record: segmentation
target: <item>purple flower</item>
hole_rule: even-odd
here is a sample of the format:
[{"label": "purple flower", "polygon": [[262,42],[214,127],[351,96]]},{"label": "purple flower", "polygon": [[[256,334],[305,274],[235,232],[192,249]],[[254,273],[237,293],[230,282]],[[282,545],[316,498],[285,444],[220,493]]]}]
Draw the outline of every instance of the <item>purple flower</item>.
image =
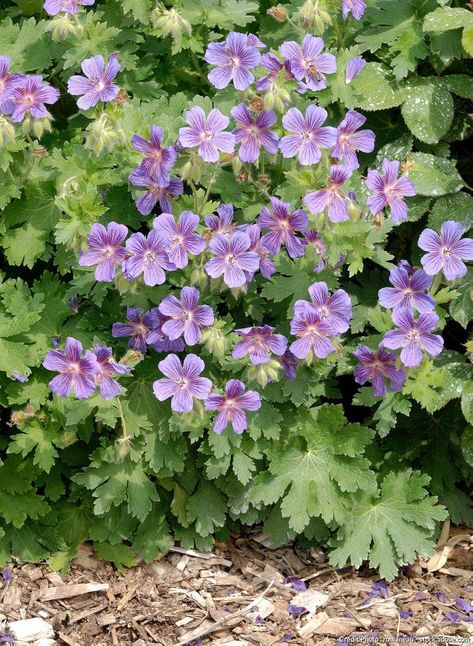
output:
[{"label": "purple flower", "polygon": [[[260,227],[256,224],[245,226],[244,232],[250,237],[250,246],[249,251],[257,254],[259,258],[259,270],[264,278],[268,279],[276,272],[276,268],[270,257],[269,259],[270,254],[266,247],[262,243],[260,238],[261,234]],[[248,284],[253,278],[255,272],[246,272]]]},{"label": "purple flower", "polygon": [[392,220],[397,224],[408,217],[408,212],[407,206],[403,198],[406,196],[412,196],[416,195],[416,191],[410,180],[403,176],[398,179],[400,164],[398,161],[390,161],[385,159],[382,164],[382,175],[378,171],[372,169],[368,171],[368,175],[365,184],[375,195],[369,197],[365,202],[374,216],[381,211],[388,205],[391,210]]},{"label": "purple flower", "polygon": [[446,613],[445,613],[443,617],[444,621],[449,621],[454,623],[458,623],[461,619],[460,614],[454,611],[450,611]]},{"label": "purple flower", "polygon": [[186,148],[198,147],[198,152],[204,161],[209,162],[219,162],[219,151],[230,153],[234,152],[235,139],[234,134],[222,131],[229,125],[229,118],[225,116],[216,108],[210,111],[207,118],[202,108],[196,106],[186,112],[185,118],[190,127],[179,128],[179,139],[181,144]]},{"label": "purple flower", "polygon": [[432,312],[420,314],[419,319],[415,321],[411,310],[407,308],[402,308],[394,311],[392,315],[393,322],[397,325],[399,329],[389,331],[385,334],[382,345],[390,349],[395,349],[402,348],[400,357],[402,362],[405,366],[418,366],[422,361],[422,349],[432,356],[436,356],[443,350],[443,338],[438,335],[431,334],[430,331],[436,328],[439,318],[436,314]]},{"label": "purple flower", "polygon": [[307,590],[307,587],[304,581],[303,581],[298,577],[294,575],[290,575],[285,578],[285,583],[289,583],[291,584],[293,589],[299,592],[303,592]]},{"label": "purple flower", "polygon": [[78,296],[74,294],[68,302],[68,304],[72,311],[77,314],[79,310],[79,305]]},{"label": "purple flower", "polygon": [[7,567],[5,567],[2,571],[2,578],[4,582],[7,582],[12,580],[13,576],[13,572],[11,568]]},{"label": "purple flower", "polygon": [[168,213],[164,213],[157,217],[153,221],[153,227],[161,232],[167,241],[167,245],[166,250],[170,261],[178,268],[183,268],[187,266],[188,262],[188,253],[195,255],[199,254],[205,249],[206,243],[203,237],[194,232],[199,223],[199,216],[189,211],[183,211],[180,216],[177,224],[172,214]]},{"label": "purple flower", "polygon": [[465,230],[461,224],[451,220],[442,223],[440,235],[431,229],[425,229],[421,234],[418,243],[420,248],[428,253],[421,258],[421,262],[426,273],[431,276],[443,271],[447,280],[452,280],[462,277],[467,272],[467,268],[463,261],[466,260],[473,260],[473,239],[469,238],[461,239]]},{"label": "purple flower", "polygon": [[10,97],[12,90],[22,85],[24,81],[25,77],[23,74],[15,73],[10,74],[9,71],[11,60],[9,56],[0,56],[0,111],[10,114],[13,112],[15,106],[10,99]]},{"label": "purple flower", "polygon": [[50,15],[54,16],[61,12],[68,13],[74,15],[78,12],[79,5],[84,6],[92,6],[95,2],[95,0],[46,0],[43,5],[44,10]]},{"label": "purple flower", "polygon": [[245,411],[257,411],[261,406],[261,397],[256,391],[246,390],[244,383],[238,380],[229,380],[225,387],[225,395],[211,394],[205,402],[206,409],[219,411],[215,420],[213,429],[215,433],[221,434],[230,422],[235,433],[242,434],[247,427],[247,420]]},{"label": "purple flower", "polygon": [[341,189],[344,183],[350,178],[352,171],[350,167],[346,166],[337,166],[335,165],[330,167],[330,175],[325,188],[307,194],[303,200],[313,214],[318,214],[322,212],[327,208],[328,219],[334,223],[349,220],[348,209],[350,201]]},{"label": "purple flower", "polygon": [[85,399],[92,395],[96,388],[95,376],[100,370],[100,366],[94,354],[88,349],[82,357],[82,344],[77,340],[71,337],[67,337],[64,350],[49,350],[42,364],[46,369],[60,373],[49,382],[50,389],[60,397],[68,397],[72,388],[78,399]]},{"label": "purple flower", "polygon": [[177,299],[174,295],[167,295],[160,304],[158,308],[161,314],[169,318],[161,326],[162,332],[171,340],[175,340],[184,335],[185,343],[190,346],[194,345],[200,341],[201,335],[201,327],[214,324],[214,314],[212,308],[207,305],[198,305],[200,293],[196,288],[190,287],[184,287],[181,291],[181,300]]},{"label": "purple flower", "polygon": [[134,135],[132,139],[132,144],[134,149],[144,154],[144,158],[139,167],[139,170],[146,175],[155,177],[159,185],[163,187],[169,186],[170,178],[170,170],[174,163],[177,157],[177,152],[173,146],[167,147],[162,147],[163,133],[162,129],[158,126],[153,124],[150,130],[150,142],[138,135]]},{"label": "purple flower", "polygon": [[327,87],[326,74],[336,73],[336,58],[330,53],[321,54],[324,46],[324,42],[322,38],[312,36],[308,34],[304,38],[302,49],[295,41],[287,41],[282,44],[280,48],[280,54],[289,61],[291,72],[298,81],[304,81],[304,85],[311,90],[321,90]]},{"label": "purple flower", "polygon": [[126,246],[129,256],[126,261],[124,272],[128,279],[136,278],[142,274],[144,278],[144,283],[149,286],[154,286],[164,283],[166,278],[164,270],[175,270],[175,265],[170,262],[166,250],[168,242],[164,234],[157,229],[153,229],[146,237],[141,233],[135,233],[130,236],[126,242]]},{"label": "purple flower", "polygon": [[12,122],[22,122],[27,114],[34,118],[43,118],[50,115],[44,104],[54,104],[59,98],[60,94],[58,90],[44,81],[42,75],[33,75],[31,76],[23,76],[21,84],[15,82],[15,86],[8,91],[7,100],[1,107],[3,112],[11,115]]},{"label": "purple flower", "polygon": [[249,250],[251,243],[249,236],[244,233],[239,231],[235,231],[232,236],[228,238],[220,234],[214,237],[209,244],[209,249],[214,256],[206,264],[206,270],[209,276],[216,278],[223,274],[224,281],[228,287],[233,288],[241,286],[246,283],[246,278],[245,271],[250,272],[257,272],[260,263],[259,256],[254,252]]},{"label": "purple flower", "polygon": [[347,19],[350,12],[352,13],[354,19],[359,20],[363,17],[367,6],[365,0],[342,0],[342,14],[344,19]]},{"label": "purple flower", "polygon": [[275,132],[268,129],[275,124],[277,120],[276,114],[271,110],[264,110],[253,118],[247,106],[243,103],[232,108],[231,113],[239,128],[233,131],[236,143],[241,143],[238,153],[241,161],[246,162],[253,163],[259,158],[261,145],[269,154],[276,154],[278,147],[278,137]]},{"label": "purple flower", "polygon": [[146,335],[146,343],[158,352],[182,352],[185,347],[184,339],[180,338],[172,340],[163,332],[162,325],[170,319],[162,314],[157,306],[149,311],[147,315],[149,331]]},{"label": "purple flower", "polygon": [[240,359],[249,354],[251,363],[255,365],[267,363],[271,358],[271,353],[279,356],[283,355],[287,347],[287,338],[280,334],[274,334],[274,327],[267,325],[260,327],[255,326],[251,327],[236,329],[235,331],[242,339],[236,345],[232,354],[233,358]]},{"label": "purple flower", "polygon": [[290,325],[291,333],[300,338],[291,344],[289,349],[298,359],[305,359],[311,350],[319,358],[325,358],[336,349],[329,337],[334,334],[334,330],[332,326],[328,321],[321,318],[313,306],[307,304],[297,311]]},{"label": "purple flower", "polygon": [[290,69],[289,61],[281,62],[277,56],[271,53],[269,53],[261,57],[260,65],[269,72],[269,74],[257,80],[256,85],[257,92],[265,92],[269,90],[272,82],[277,80],[281,71],[285,69],[285,80],[294,79],[294,76]]},{"label": "purple flower", "polygon": [[112,325],[112,338],[131,337],[128,343],[129,346],[141,352],[146,352],[147,348],[147,337],[153,326],[154,321],[152,311],[143,314],[143,309],[127,307],[126,314],[129,323],[116,322]]},{"label": "purple flower", "polygon": [[288,607],[288,612],[294,617],[298,617],[308,611],[307,610],[304,606],[298,606],[294,604],[289,604]]},{"label": "purple flower", "polygon": [[259,63],[261,57],[257,46],[264,46],[258,38],[258,43],[244,34],[231,31],[224,42],[218,43],[209,43],[204,58],[205,62],[218,66],[210,71],[208,78],[212,85],[218,89],[223,89],[232,81],[236,89],[245,90],[254,80],[254,76],[249,70],[255,68]]},{"label": "purple flower", "polygon": [[80,266],[88,266],[97,265],[95,272],[95,277],[97,281],[106,282],[110,282],[114,280],[116,264],[121,265],[125,258],[126,252],[121,245],[125,239],[128,233],[128,228],[124,225],[112,221],[108,224],[106,229],[101,223],[96,223],[92,225],[91,231],[87,239],[89,247],[86,251],[82,252],[79,261]]},{"label": "purple flower", "polygon": [[328,117],[326,109],[310,104],[304,117],[297,108],[290,108],[282,120],[284,128],[294,134],[287,135],[282,138],[279,144],[283,157],[290,158],[297,155],[299,162],[303,165],[311,165],[319,162],[321,157],[321,148],[332,148],[336,142],[337,130],[332,127],[321,127]]},{"label": "purple flower", "polygon": [[298,361],[294,354],[290,350],[286,350],[286,351],[283,355],[279,357],[279,362],[282,368],[287,379],[293,381],[297,375],[297,371]]},{"label": "purple flower", "polygon": [[354,110],[349,110],[340,124],[337,129],[337,140],[331,152],[331,156],[343,162],[352,169],[358,168],[359,164],[356,152],[359,151],[367,153],[374,151],[375,139],[375,135],[373,131],[369,130],[356,131],[366,122],[366,117]]},{"label": "purple flower", "polygon": [[337,335],[347,331],[352,315],[352,304],[349,295],[342,289],[337,290],[333,295],[329,294],[328,288],[326,282],[315,282],[307,289],[311,298],[312,303],[302,300],[295,301],[294,310],[295,316],[299,315],[303,316],[307,306],[314,308],[321,320],[327,322],[332,328],[333,333]]},{"label": "purple flower", "polygon": [[199,377],[205,366],[204,362],[194,354],[190,354],[185,357],[183,364],[175,354],[170,354],[163,360],[158,363],[159,370],[167,377],[155,381],[153,385],[153,390],[155,395],[159,401],[163,401],[171,397],[171,409],[179,413],[186,413],[191,411],[193,407],[193,397],[204,401],[208,397],[213,383],[207,378],[203,377]]},{"label": "purple flower", "polygon": [[121,393],[122,389],[116,380],[111,376],[128,373],[132,368],[116,362],[112,358],[112,348],[97,343],[94,348],[94,353],[101,370],[94,376],[101,395],[104,400],[109,400]]},{"label": "purple flower", "polygon": [[15,642],[15,638],[13,634],[14,633],[10,633],[9,628],[6,628],[6,632],[2,634],[0,634],[0,644],[2,644],[13,645]]},{"label": "purple flower", "polygon": [[106,102],[112,101],[118,94],[120,89],[118,85],[112,83],[121,68],[116,55],[112,53],[106,66],[102,55],[97,55],[82,61],[81,66],[83,72],[85,76],[77,75],[72,76],[68,81],[68,91],[71,95],[76,96],[82,95],[77,102],[78,107],[85,110],[96,105],[99,101]]},{"label": "purple flower", "polygon": [[413,616],[413,612],[412,611],[400,610],[399,613],[400,618],[403,619],[407,619]]},{"label": "purple flower", "polygon": [[214,234],[230,235],[236,226],[233,223],[233,215],[234,209],[232,204],[222,204],[217,210],[217,215],[205,216],[205,222],[206,224]]},{"label": "purple flower", "polygon": [[361,57],[352,57],[347,63],[345,69],[345,80],[346,84],[350,84],[359,75],[366,65],[367,61]]},{"label": "purple flower", "polygon": [[425,291],[432,285],[432,278],[425,273],[422,269],[413,270],[412,268],[408,269],[403,265],[401,265],[391,270],[389,279],[393,287],[381,288],[378,293],[379,301],[382,306],[389,309],[410,308],[414,308],[421,312],[427,312],[432,311],[435,307],[435,299]]},{"label": "purple flower", "polygon": [[28,376],[27,376],[16,371],[13,371],[11,374],[12,377],[16,380],[21,383],[24,383],[28,381]]},{"label": "purple flower", "polygon": [[317,256],[320,256],[320,259],[317,265],[313,268],[313,273],[318,273],[323,270],[325,266],[325,262],[324,257],[327,251],[327,247],[322,238],[321,238],[316,230],[308,230],[303,233],[304,242],[306,249],[312,246]]},{"label": "purple flower", "polygon": [[162,212],[172,212],[172,206],[169,198],[178,196],[182,194],[184,189],[182,180],[173,177],[166,186],[162,187],[158,179],[145,173],[139,168],[133,171],[129,176],[129,180],[134,187],[148,188],[147,192],[136,200],[136,206],[139,212],[143,215],[149,215],[157,203],[159,202]]},{"label": "purple flower", "polygon": [[375,396],[383,396],[387,393],[386,380],[390,380],[390,387],[393,392],[401,391],[406,378],[405,372],[403,368],[397,369],[395,355],[381,348],[376,351],[372,351],[367,345],[360,345],[353,353],[355,357],[359,360],[361,365],[356,365],[354,373],[354,378],[356,383],[363,385],[368,381],[372,381],[372,391]]},{"label": "purple flower", "polygon": [[263,207],[258,220],[258,225],[263,228],[267,228],[271,230],[263,236],[261,240],[262,244],[267,248],[270,253],[275,254],[279,252],[282,244],[284,244],[290,257],[293,258],[303,256],[305,252],[305,248],[303,242],[295,236],[295,231],[304,231],[308,225],[308,218],[304,210],[300,209],[290,212],[290,205],[274,197],[270,197],[271,205],[271,209]]},{"label": "purple flower", "polygon": [[469,613],[473,612],[473,606],[469,600],[460,597],[456,597],[458,598],[455,598],[455,604],[461,611],[465,613]]}]

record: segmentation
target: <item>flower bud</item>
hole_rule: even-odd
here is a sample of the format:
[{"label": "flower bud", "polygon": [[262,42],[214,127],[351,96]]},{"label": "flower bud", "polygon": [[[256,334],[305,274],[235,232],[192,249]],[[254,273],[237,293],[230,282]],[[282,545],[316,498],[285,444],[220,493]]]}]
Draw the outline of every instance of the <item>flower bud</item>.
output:
[{"label": "flower bud", "polygon": [[35,136],[39,139],[42,137],[45,132],[50,132],[52,128],[51,126],[52,120],[52,116],[48,114],[49,115],[45,117],[40,119],[34,119],[32,123],[32,131]]},{"label": "flower bud", "polygon": [[323,9],[321,0],[307,0],[299,10],[299,14],[302,24],[307,28],[316,28],[320,34],[323,34],[327,25],[331,24],[331,18],[327,11]]},{"label": "flower bud", "polygon": [[41,146],[35,146],[32,151],[33,158],[34,157],[41,159],[48,156],[48,151],[45,147]]},{"label": "flower bud", "polygon": [[190,280],[192,286],[198,286],[202,291],[206,286],[208,281],[208,277],[205,270],[204,266],[197,266],[192,269]]},{"label": "flower bud", "polygon": [[212,326],[203,330],[201,339],[201,343],[205,345],[212,354],[219,356],[223,356],[225,352],[227,346],[227,342],[224,335],[223,331],[215,326]]},{"label": "flower bud", "polygon": [[68,13],[59,13],[51,19],[48,26],[48,30],[52,32],[52,40],[62,40],[70,36],[74,36],[80,39],[84,33],[84,29],[78,18]]},{"label": "flower bud", "polygon": [[248,378],[258,383],[261,387],[265,387],[270,382],[278,381],[282,367],[279,361],[272,359],[264,364],[253,365],[248,368]]},{"label": "flower bud", "polygon": [[203,161],[196,155],[192,155],[188,160],[183,166],[181,170],[181,176],[183,180],[190,180],[195,183],[199,183],[202,173],[203,165]]},{"label": "flower bud", "polygon": [[285,22],[289,16],[286,8],[282,5],[278,5],[267,10],[267,14],[269,15],[279,22]]},{"label": "flower bud", "polygon": [[284,79],[279,80],[279,78],[272,81],[268,90],[264,97],[264,105],[265,109],[275,109],[281,112],[285,111],[286,107],[291,103],[290,91],[281,85]]},{"label": "flower bud", "polygon": [[144,359],[144,354],[134,349],[129,349],[119,362],[119,364],[126,366],[134,367]]},{"label": "flower bud", "polygon": [[62,434],[61,439],[61,448],[65,448],[69,446],[70,446],[76,442],[76,435],[73,431],[69,430],[65,430]]},{"label": "flower bud", "polygon": [[191,36],[192,32],[192,28],[190,22],[183,17],[175,8],[168,9],[160,3],[153,11],[151,15],[151,21],[154,27],[162,37],[170,36],[175,40],[180,40],[184,35]]},{"label": "flower bud", "polygon": [[0,147],[3,147],[7,144],[15,139],[15,129],[13,125],[2,115],[0,115]]},{"label": "flower bud", "polygon": [[242,167],[242,163],[239,157],[237,156],[233,158],[232,163],[232,167],[235,175],[237,176],[239,173]]},{"label": "flower bud", "polygon": [[86,145],[96,153],[96,155],[100,155],[104,150],[108,151],[112,150],[114,146],[123,142],[125,137],[123,130],[116,121],[112,121],[105,112],[101,116],[90,124],[87,129],[89,133],[86,138]]}]

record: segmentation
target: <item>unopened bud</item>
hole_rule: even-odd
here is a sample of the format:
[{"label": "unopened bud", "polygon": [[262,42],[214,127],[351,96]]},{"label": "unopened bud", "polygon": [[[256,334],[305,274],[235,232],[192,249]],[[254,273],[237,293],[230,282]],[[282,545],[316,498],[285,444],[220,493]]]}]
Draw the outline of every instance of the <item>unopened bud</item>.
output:
[{"label": "unopened bud", "polygon": [[88,128],[89,133],[86,139],[86,144],[88,148],[93,150],[97,155],[101,154],[104,150],[110,151],[115,146],[123,142],[125,137],[123,130],[116,121],[112,121],[105,112],[100,117],[90,124]]},{"label": "unopened bud", "polygon": [[195,155],[192,155],[182,168],[181,172],[181,176],[183,180],[191,180],[196,183],[199,183],[202,173],[202,160]]},{"label": "unopened bud", "polygon": [[25,422],[27,417],[26,416],[24,412],[25,411],[13,411],[10,418],[10,421],[12,425],[21,426]]},{"label": "unopened bud", "polygon": [[65,448],[75,443],[76,439],[76,435],[73,431],[67,430],[65,430],[61,437],[61,448]]},{"label": "unopened bud", "polygon": [[269,15],[279,22],[284,22],[289,18],[288,13],[286,9],[283,5],[278,5],[276,6],[271,8],[267,10],[267,14]]},{"label": "unopened bud", "polygon": [[15,129],[13,125],[2,115],[0,115],[0,147],[3,147],[7,144],[15,139]]},{"label": "unopened bud", "polygon": [[21,126],[23,134],[28,134],[33,133],[39,140],[45,132],[50,132],[51,128],[52,116],[48,113],[45,117],[37,119],[27,116],[23,121]]},{"label": "unopened bud", "polygon": [[382,225],[384,221],[384,216],[382,212],[379,212],[373,216],[373,222],[377,229],[378,228],[379,229]]},{"label": "unopened bud", "polygon": [[45,147],[41,146],[36,146],[33,148],[32,155],[35,157],[40,159],[45,157],[48,156],[48,151]]},{"label": "unopened bud", "polygon": [[239,157],[235,157],[232,161],[232,167],[235,175],[238,175],[242,167],[242,163]]},{"label": "unopened bud", "polygon": [[250,175],[248,172],[249,171],[241,171],[236,178],[236,181],[240,183],[244,183],[249,181]]},{"label": "unopened bud", "polygon": [[204,289],[206,286],[208,281],[208,277],[205,270],[204,266],[197,266],[192,269],[190,280],[192,286],[197,286],[201,289]]},{"label": "unopened bud", "polygon": [[319,33],[323,34],[327,25],[331,24],[331,18],[328,12],[323,9],[321,0],[307,0],[299,10],[299,14],[301,21],[306,28],[316,28]]},{"label": "unopened bud", "polygon": [[134,349],[129,349],[119,362],[119,364],[126,366],[133,367],[142,361],[144,357],[144,354]]},{"label": "unopened bud", "polygon": [[159,35],[166,37],[169,36],[176,40],[180,40],[184,35],[191,36],[192,32],[192,28],[190,22],[174,8],[169,9],[160,3],[153,11],[151,15],[151,20],[154,27],[159,33]]},{"label": "unopened bud", "polygon": [[125,89],[121,88],[120,89],[117,95],[113,101],[114,104],[122,105],[124,103],[128,100],[129,96]]},{"label": "unopened bud", "polygon": [[227,346],[227,342],[224,335],[223,331],[217,327],[213,326],[203,330],[201,339],[201,343],[205,345],[212,354],[219,356],[223,356],[225,352]]},{"label": "unopened bud", "polygon": [[84,33],[84,29],[78,18],[68,13],[59,13],[49,21],[48,30],[52,32],[52,36],[53,40],[62,40],[70,36],[74,36],[81,39]]},{"label": "unopened bud", "polygon": [[282,369],[280,362],[275,360],[271,360],[264,364],[253,365],[248,368],[248,378],[255,381],[263,387],[265,387],[269,382],[273,382],[279,379],[281,369]]}]

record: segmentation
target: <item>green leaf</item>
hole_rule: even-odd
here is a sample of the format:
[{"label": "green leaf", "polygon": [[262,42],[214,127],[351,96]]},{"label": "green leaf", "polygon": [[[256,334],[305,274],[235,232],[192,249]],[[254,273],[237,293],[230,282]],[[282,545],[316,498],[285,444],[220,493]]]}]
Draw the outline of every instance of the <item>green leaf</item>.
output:
[{"label": "green leaf", "polygon": [[118,544],[114,545],[107,543],[94,543],[97,554],[103,560],[112,562],[118,571],[123,574],[126,567],[134,567],[137,561],[131,547],[124,544]]},{"label": "green leaf", "polygon": [[439,399],[441,387],[447,377],[447,372],[443,369],[434,367],[432,361],[426,361],[410,375],[404,386],[403,391],[405,394],[410,395],[424,408],[431,413],[443,405],[439,405]]},{"label": "green leaf", "polygon": [[441,78],[451,92],[463,98],[473,100],[473,77],[466,74],[450,74]]},{"label": "green leaf", "polygon": [[147,517],[144,522],[140,524],[133,540],[132,549],[136,553],[147,563],[157,560],[160,556],[168,552],[174,541],[170,535],[168,526],[164,512],[155,505],[153,509]]},{"label": "green leaf", "polygon": [[369,462],[361,455],[374,432],[357,424],[347,424],[341,405],[326,405],[310,409],[305,419],[301,417],[299,424],[291,429],[291,435],[287,445],[275,447],[267,472],[256,476],[250,492],[250,500],[253,504],[262,503],[269,505],[281,501],[281,514],[289,519],[289,527],[300,533],[307,525],[312,517],[319,516],[326,522],[335,521],[342,524],[346,515],[346,492],[375,487],[374,475],[369,468]]},{"label": "green leaf", "polygon": [[421,141],[427,143],[437,143],[448,131],[453,121],[454,109],[452,96],[441,79],[431,78],[411,84],[406,92],[406,98],[401,110],[404,119],[411,132]]},{"label": "green leaf", "polygon": [[57,428],[51,425],[45,429],[38,420],[32,420],[21,432],[13,436],[6,452],[14,454],[20,454],[25,458],[30,452],[34,451],[33,458],[33,463],[43,470],[49,472],[54,464],[57,457],[58,453],[55,447],[61,444],[61,436]]},{"label": "green leaf", "polygon": [[464,8],[442,7],[430,13],[425,16],[423,26],[424,31],[429,32],[442,32],[473,25],[473,13]]},{"label": "green leaf", "polygon": [[473,467],[473,426],[468,426],[463,433],[461,437],[461,450],[466,462],[469,466]]},{"label": "green leaf", "polygon": [[450,160],[436,157],[430,154],[417,152],[408,154],[408,162],[410,165],[408,173],[409,179],[413,182],[418,194],[428,196],[439,196],[460,191],[463,187],[462,179],[457,170],[454,163]]},{"label": "green leaf", "polygon": [[442,196],[436,200],[429,215],[428,224],[429,227],[439,231],[443,222],[452,219],[458,222],[464,226],[466,230],[470,229],[473,225],[473,197],[465,192],[451,194]]},{"label": "green leaf", "polygon": [[195,492],[188,498],[186,506],[187,516],[187,521],[191,523],[195,521],[195,528],[198,534],[205,538],[210,535],[219,527],[223,527],[225,523],[227,506],[222,495],[211,482],[201,481],[198,486]]},{"label": "green leaf", "polygon": [[402,102],[404,97],[403,92],[396,80],[393,77],[388,67],[380,63],[368,63],[365,67],[360,75],[352,81],[352,86],[356,94],[354,106],[366,111],[382,110],[399,106]]},{"label": "green leaf", "polygon": [[389,580],[394,579],[400,566],[414,561],[418,555],[424,558],[428,557],[435,551],[435,543],[433,533],[435,522],[445,519],[447,515],[445,508],[437,505],[437,497],[428,496],[426,488],[430,477],[410,470],[387,474],[378,491],[357,494],[352,500],[349,519],[337,534],[336,548],[330,553],[330,562],[335,566],[344,566],[348,561],[355,567],[359,567],[364,560],[368,560],[370,567],[379,568],[380,576]]},{"label": "green leaf", "polygon": [[451,317],[466,329],[469,323],[473,318],[473,269],[470,268],[467,273],[460,279],[458,285],[456,285],[456,291],[460,294],[451,302],[449,310]]},{"label": "green leaf", "polygon": [[143,24],[147,25],[149,22],[150,15],[152,7],[152,3],[151,0],[122,0],[122,4],[123,12],[126,14],[131,12],[135,20]]}]

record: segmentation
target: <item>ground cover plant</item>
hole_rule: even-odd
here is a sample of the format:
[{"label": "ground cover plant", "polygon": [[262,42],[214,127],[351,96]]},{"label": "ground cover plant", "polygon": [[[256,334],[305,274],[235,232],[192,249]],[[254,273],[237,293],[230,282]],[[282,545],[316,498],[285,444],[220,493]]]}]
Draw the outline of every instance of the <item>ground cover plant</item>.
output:
[{"label": "ground cover plant", "polygon": [[298,0],[282,5],[244,0],[45,0],[17,0],[3,3],[0,13],[0,407],[0,561],[48,559],[52,568],[66,568],[79,542],[92,541],[100,557],[123,567],[156,558],[174,542],[206,550],[244,525],[261,524],[278,545],[289,539],[327,546],[334,566],[370,564],[389,580],[401,566],[433,551],[439,523],[449,515],[454,523],[472,524],[473,401],[471,320],[473,316],[472,166],[467,142],[472,133],[473,8],[461,0]]}]

